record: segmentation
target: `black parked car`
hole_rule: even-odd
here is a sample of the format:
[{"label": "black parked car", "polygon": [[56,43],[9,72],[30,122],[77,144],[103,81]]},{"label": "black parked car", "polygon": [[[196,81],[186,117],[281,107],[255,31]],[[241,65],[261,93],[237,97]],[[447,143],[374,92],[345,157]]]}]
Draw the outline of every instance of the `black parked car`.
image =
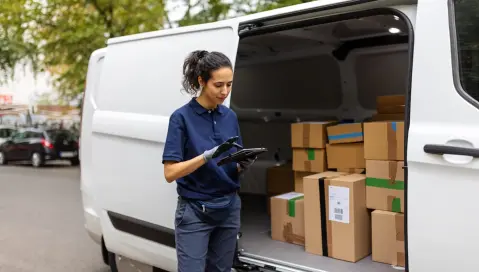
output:
[{"label": "black parked car", "polygon": [[0,165],[3,165],[10,161],[24,161],[29,160],[34,167],[41,167],[46,161],[59,160],[69,160],[74,167],[80,163],[78,151],[79,149],[78,142],[72,133],[67,130],[61,129],[43,129],[30,128],[26,129],[21,129],[17,132],[4,143],[0,145]]}]

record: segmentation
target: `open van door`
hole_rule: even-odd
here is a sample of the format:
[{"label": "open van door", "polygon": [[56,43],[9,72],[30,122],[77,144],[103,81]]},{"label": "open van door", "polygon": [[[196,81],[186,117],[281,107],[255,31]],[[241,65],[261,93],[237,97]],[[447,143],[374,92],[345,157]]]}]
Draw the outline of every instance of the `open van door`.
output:
[{"label": "open van door", "polygon": [[478,6],[476,1],[442,0],[419,0],[417,10],[411,100],[410,123],[408,135],[407,160],[408,173],[407,196],[407,226],[409,271],[477,271],[477,252],[479,252],[479,214],[476,202],[479,196],[479,86],[478,72],[479,64],[477,46],[479,42],[479,35],[475,29],[479,28]]},{"label": "open van door", "polygon": [[[170,271],[176,271],[176,261],[174,227],[174,216],[177,203],[176,183],[169,184],[165,181],[162,161],[162,155],[167,133],[169,118],[172,112],[192,99],[187,94],[181,92],[182,71],[184,59],[194,50],[220,51],[227,55],[234,64],[238,45],[238,23],[235,19],[214,23],[159,31],[116,38],[109,40],[103,66],[97,99],[97,107],[93,115],[92,128],[91,175],[96,192],[95,197],[100,208],[100,221],[106,248],[111,252]],[[224,103],[229,106],[229,100]]]}]

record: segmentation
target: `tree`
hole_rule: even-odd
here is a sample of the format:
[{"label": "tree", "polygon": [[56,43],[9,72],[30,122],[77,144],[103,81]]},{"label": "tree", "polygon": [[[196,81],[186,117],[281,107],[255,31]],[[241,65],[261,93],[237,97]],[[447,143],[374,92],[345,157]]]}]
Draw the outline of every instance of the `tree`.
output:
[{"label": "tree", "polygon": [[184,4],[187,8],[183,17],[178,23],[179,26],[193,25],[195,24],[213,22],[231,17],[245,15],[264,11],[313,1],[314,0],[236,0],[225,2],[227,1],[215,0],[184,0]]},{"label": "tree", "polygon": [[26,7],[27,0],[18,0],[12,1],[4,0],[0,0],[0,69],[4,77],[0,78],[0,83],[5,83],[9,78],[14,76],[15,67],[23,62],[25,65],[28,61],[34,65],[37,63],[37,55],[36,46],[33,40],[28,35],[28,24],[30,16],[29,11]]},{"label": "tree", "polygon": [[34,21],[31,30],[34,40],[38,43],[40,52],[43,56],[40,63],[44,67],[52,74],[55,89],[59,92],[60,97],[67,101],[77,98],[84,91],[89,58],[93,51],[106,46],[106,40],[109,38],[159,29],[163,27],[165,17],[164,2],[159,0],[49,0],[45,2],[28,0],[32,11]]}]

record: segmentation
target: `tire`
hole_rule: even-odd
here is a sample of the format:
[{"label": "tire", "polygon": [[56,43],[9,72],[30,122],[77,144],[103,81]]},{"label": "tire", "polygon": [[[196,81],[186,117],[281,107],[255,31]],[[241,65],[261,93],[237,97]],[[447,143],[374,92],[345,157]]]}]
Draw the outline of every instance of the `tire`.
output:
[{"label": "tire", "polygon": [[71,166],[78,166],[80,164],[80,160],[77,158],[75,159],[70,160],[71,164]]},{"label": "tire", "polygon": [[43,155],[37,152],[34,152],[31,157],[31,162],[33,167],[38,168],[43,166],[45,162],[44,159]]},{"label": "tire", "polygon": [[6,159],[6,157],[4,153],[2,152],[0,152],[0,165],[7,165],[8,163]]},{"label": "tire", "polygon": [[108,261],[110,268],[111,272],[118,272],[118,270],[116,260],[116,255],[114,253],[110,252],[108,252]]}]

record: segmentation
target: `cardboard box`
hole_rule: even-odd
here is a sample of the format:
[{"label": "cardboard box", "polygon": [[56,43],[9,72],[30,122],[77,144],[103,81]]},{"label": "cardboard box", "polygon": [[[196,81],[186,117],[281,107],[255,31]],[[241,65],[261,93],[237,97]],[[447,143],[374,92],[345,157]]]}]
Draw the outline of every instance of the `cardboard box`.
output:
[{"label": "cardboard box", "polygon": [[271,231],[272,239],[276,240],[300,245],[304,245],[305,240],[304,237],[304,195],[301,193],[292,192],[280,195],[271,198]]},{"label": "cardboard box", "polygon": [[377,96],[376,99],[376,105],[378,109],[381,108],[395,106],[401,106],[406,104],[406,100],[404,95],[386,95],[384,96]]},{"label": "cardboard box", "polygon": [[373,115],[371,120],[374,121],[404,121],[405,119],[405,114],[403,113],[396,113],[394,114],[375,114]]},{"label": "cardboard box", "polygon": [[365,176],[360,174],[352,174],[333,172],[326,172],[310,176],[304,177],[305,227],[305,248],[307,252],[323,256],[327,256],[338,259],[352,262],[356,262],[367,256],[371,253],[371,244],[370,213],[366,207],[365,198]]},{"label": "cardboard box", "polygon": [[326,133],[326,128],[329,126],[338,123],[334,121],[327,121],[325,122],[309,122],[293,123],[291,126],[291,131],[292,139],[291,146],[294,148],[325,148],[327,136]]},{"label": "cardboard box", "polygon": [[405,255],[404,232],[404,215],[402,214],[377,210],[372,213],[372,260],[378,262],[390,264],[405,267]]},{"label": "cardboard box", "polygon": [[286,193],[294,190],[294,173],[292,168],[292,164],[283,164],[285,165],[276,166],[268,168],[266,173],[267,177],[267,191],[268,195],[277,195]]},{"label": "cardboard box", "polygon": [[404,212],[404,168],[403,170],[404,162],[402,161],[389,161],[367,160],[366,163],[366,204],[368,208],[386,211],[397,212]]},{"label": "cardboard box", "polygon": [[368,123],[364,123],[364,156],[366,160],[393,160],[404,161],[404,122],[370,122]]},{"label": "cardboard box", "polygon": [[314,172],[307,172],[295,171],[294,174],[294,190],[295,192],[304,193],[303,186],[303,178],[307,176],[309,176],[315,174]]},{"label": "cardboard box", "polygon": [[363,130],[362,123],[352,123],[350,124],[341,124],[327,127],[327,131],[328,139],[329,144],[350,143],[361,142],[363,141]]},{"label": "cardboard box", "polygon": [[326,170],[326,149],[293,149],[293,170],[296,171],[309,172],[313,172],[317,173],[322,172]]},{"label": "cardboard box", "polygon": [[328,169],[353,168],[362,169],[360,168],[365,168],[364,149],[364,143],[347,143],[345,144],[337,144],[327,145],[327,165]]}]

